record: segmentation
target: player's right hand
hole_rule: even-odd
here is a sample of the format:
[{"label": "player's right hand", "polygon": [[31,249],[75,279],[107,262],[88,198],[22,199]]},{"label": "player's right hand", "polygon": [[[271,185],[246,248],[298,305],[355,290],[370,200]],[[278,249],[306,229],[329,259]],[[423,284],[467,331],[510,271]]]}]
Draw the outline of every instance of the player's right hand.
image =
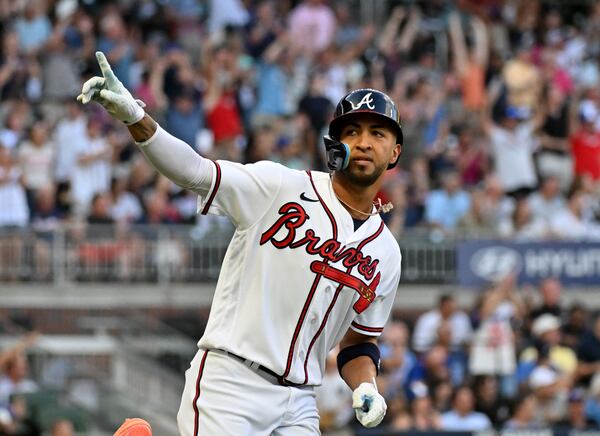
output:
[{"label": "player's right hand", "polygon": [[102,77],[95,76],[85,82],[80,95],[78,95],[77,100],[84,104],[94,101],[100,104],[115,118],[127,124],[133,124],[139,121],[144,117],[145,113],[143,109],[146,105],[140,100],[136,100],[118,79],[113,72],[103,52],[97,51],[96,56],[100,69],[102,73]]}]

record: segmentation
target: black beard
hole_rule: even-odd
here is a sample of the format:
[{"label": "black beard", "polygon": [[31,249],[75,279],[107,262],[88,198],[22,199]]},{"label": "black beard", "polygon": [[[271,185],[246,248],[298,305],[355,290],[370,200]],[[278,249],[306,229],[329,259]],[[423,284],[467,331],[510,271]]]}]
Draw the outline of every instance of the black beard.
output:
[{"label": "black beard", "polygon": [[346,169],[342,170],[341,171],[345,178],[354,184],[359,186],[366,187],[371,186],[374,182],[378,180],[381,175],[385,172],[387,168],[387,164],[375,167],[372,173],[367,174],[360,172],[353,167],[353,162],[351,161]]}]

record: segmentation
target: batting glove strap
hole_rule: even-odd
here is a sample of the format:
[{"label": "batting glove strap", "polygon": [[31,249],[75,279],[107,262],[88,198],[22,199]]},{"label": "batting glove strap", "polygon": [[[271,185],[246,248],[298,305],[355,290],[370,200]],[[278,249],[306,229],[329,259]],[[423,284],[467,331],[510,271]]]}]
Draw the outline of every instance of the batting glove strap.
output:
[{"label": "batting glove strap", "polygon": [[387,407],[386,403],[383,397],[378,393],[376,388],[373,384],[365,382],[359,385],[353,392],[352,398],[353,402],[353,407],[355,411],[357,419],[364,427],[370,428],[379,425],[382,421],[386,413]]},{"label": "batting glove strap", "polygon": [[84,83],[81,93],[77,98],[81,103],[86,104],[91,101],[95,101],[100,104],[108,111],[110,115],[128,125],[136,123],[144,117],[145,113],[143,109],[146,105],[140,100],[134,99],[130,92],[126,89],[122,83],[114,74],[105,56],[102,52],[97,52],[96,55],[103,77],[93,77]]}]

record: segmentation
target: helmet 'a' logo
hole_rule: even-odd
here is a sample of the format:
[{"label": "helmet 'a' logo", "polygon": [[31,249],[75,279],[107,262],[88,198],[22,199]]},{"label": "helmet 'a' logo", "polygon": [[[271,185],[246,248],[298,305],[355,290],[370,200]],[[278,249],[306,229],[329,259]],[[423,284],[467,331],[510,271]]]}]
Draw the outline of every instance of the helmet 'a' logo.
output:
[{"label": "helmet 'a' logo", "polygon": [[355,110],[359,109],[364,105],[366,105],[369,109],[373,110],[376,108],[373,104],[372,92],[368,92],[370,93],[365,94],[359,103],[355,105],[353,102],[350,102],[352,106],[353,110]]}]

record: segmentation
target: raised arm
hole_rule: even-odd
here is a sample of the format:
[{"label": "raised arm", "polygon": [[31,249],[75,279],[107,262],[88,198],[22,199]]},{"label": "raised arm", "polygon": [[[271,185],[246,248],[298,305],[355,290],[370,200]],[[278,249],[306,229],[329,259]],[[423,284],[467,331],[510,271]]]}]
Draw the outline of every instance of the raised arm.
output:
[{"label": "raised arm", "polygon": [[193,150],[191,146],[172,136],[164,130],[149,116],[143,110],[144,104],[140,100],[135,100],[114,74],[103,53],[97,51],[96,55],[103,76],[90,78],[83,86],[82,93],[76,98],[84,104],[95,101],[104,107],[114,118],[123,122],[127,125],[130,133],[142,152],[153,166],[162,174],[180,186],[202,195],[206,194],[210,188],[212,181],[212,165],[209,160],[202,157]]},{"label": "raised arm", "polygon": [[454,10],[449,17],[449,32],[453,58],[453,66],[456,74],[461,77],[465,74],[468,60],[468,56],[459,14]]},{"label": "raised arm", "polygon": [[421,11],[417,6],[413,6],[410,12],[408,22],[401,33],[399,41],[399,48],[401,52],[405,52],[409,51],[412,47],[413,43],[418,32],[421,21]]},{"label": "raised arm", "polygon": [[477,16],[472,16],[471,24],[474,32],[474,39],[475,41],[473,51],[474,49],[475,60],[483,69],[487,68],[489,57],[489,39],[487,27],[483,20]]},{"label": "raised arm", "polygon": [[389,56],[394,52],[394,43],[396,39],[399,27],[406,14],[405,9],[401,6],[396,6],[393,10],[391,15],[384,27],[378,42],[378,48],[384,55]]}]

